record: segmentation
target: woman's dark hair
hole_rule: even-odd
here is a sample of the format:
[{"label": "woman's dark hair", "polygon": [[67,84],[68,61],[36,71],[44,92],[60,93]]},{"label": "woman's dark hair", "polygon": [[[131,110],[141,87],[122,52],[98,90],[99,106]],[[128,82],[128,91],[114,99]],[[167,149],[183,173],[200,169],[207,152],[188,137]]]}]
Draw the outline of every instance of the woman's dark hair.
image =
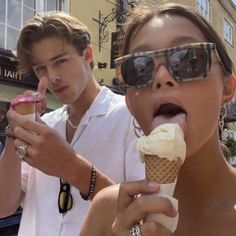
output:
[{"label": "woman's dark hair", "polygon": [[124,28],[124,34],[123,45],[121,51],[121,56],[129,53],[130,43],[133,37],[139,32],[142,27],[152,19],[156,17],[161,17],[167,15],[175,15],[187,18],[188,19],[199,28],[199,29],[205,36],[209,42],[215,43],[217,50],[223,64],[225,74],[232,74],[234,70],[234,67],[231,59],[228,54],[226,49],[222,41],[216,32],[208,22],[208,21],[203,18],[194,8],[187,6],[174,3],[166,3],[164,4],[156,5],[150,4],[152,5],[147,5],[141,4],[136,7],[128,14]]}]

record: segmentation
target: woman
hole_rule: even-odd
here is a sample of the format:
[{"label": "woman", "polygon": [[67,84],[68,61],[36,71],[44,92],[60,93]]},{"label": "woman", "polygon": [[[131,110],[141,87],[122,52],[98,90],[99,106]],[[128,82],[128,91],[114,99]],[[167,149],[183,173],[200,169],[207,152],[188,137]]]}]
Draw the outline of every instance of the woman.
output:
[{"label": "woman", "polygon": [[[151,195],[147,195],[136,198],[137,194],[158,192],[160,187],[157,183],[142,181],[126,183],[103,190],[94,200],[80,236],[94,235],[99,236],[111,235],[128,236],[134,235],[151,236],[175,235],[182,236],[209,236],[236,235],[236,187],[236,171],[226,162],[222,152],[218,129],[220,109],[232,99],[235,89],[235,78],[233,74],[233,65],[220,39],[210,25],[194,10],[186,6],[174,4],[155,6],[138,6],[129,17],[125,34],[122,55],[127,55],[116,60],[118,76],[126,89],[126,104],[146,136],[156,127],[163,123],[178,123],[183,129],[187,148],[186,159],[180,171],[174,195],[179,200],[179,220],[177,230],[173,233],[158,223],[142,221],[146,213],[163,213],[171,217],[176,216],[176,211],[167,199]],[[134,225],[141,222],[140,226]]]}]

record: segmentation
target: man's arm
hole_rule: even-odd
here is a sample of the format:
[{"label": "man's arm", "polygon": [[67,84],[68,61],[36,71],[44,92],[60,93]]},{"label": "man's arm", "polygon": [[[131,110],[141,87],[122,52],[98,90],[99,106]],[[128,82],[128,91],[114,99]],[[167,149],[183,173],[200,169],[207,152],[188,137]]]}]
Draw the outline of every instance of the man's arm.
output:
[{"label": "man's arm", "polygon": [[5,147],[2,154],[0,162],[0,213],[0,217],[5,217],[9,215],[14,213],[19,206],[23,198],[24,194],[22,190],[21,189],[21,163],[19,159],[16,155],[16,152],[14,148],[14,139],[12,138],[6,137]]},{"label": "man's arm", "polygon": [[[92,166],[90,162],[80,155],[75,153],[75,152],[71,146],[55,129],[48,126],[41,121],[35,122],[28,119],[12,110],[9,113],[10,119],[14,121],[17,125],[14,129],[15,136],[27,144],[27,155],[24,159],[29,165],[38,169],[48,175],[59,177],[63,179],[72,185],[78,188],[81,193],[86,196],[90,190],[91,182]],[[107,186],[114,184],[114,182],[97,169],[94,166],[96,173],[96,178],[93,184],[95,188],[89,197],[91,199],[98,191]]]},{"label": "man's arm", "polygon": [[[68,167],[66,169],[72,171],[65,171],[64,174],[64,178],[62,175],[62,178],[66,179],[69,183],[78,188],[81,194],[89,196],[89,198],[91,201],[96,194],[98,192],[102,189],[106,187],[114,184],[114,180],[113,182],[109,177],[105,175],[94,166],[94,170],[92,170],[92,166],[90,162],[89,162],[79,154],[75,154],[77,158],[71,158],[71,162],[67,162]],[[93,177],[92,175],[94,175],[94,171],[96,172],[95,174],[95,178],[91,181]],[[93,191],[93,187],[95,187],[94,189]]]}]

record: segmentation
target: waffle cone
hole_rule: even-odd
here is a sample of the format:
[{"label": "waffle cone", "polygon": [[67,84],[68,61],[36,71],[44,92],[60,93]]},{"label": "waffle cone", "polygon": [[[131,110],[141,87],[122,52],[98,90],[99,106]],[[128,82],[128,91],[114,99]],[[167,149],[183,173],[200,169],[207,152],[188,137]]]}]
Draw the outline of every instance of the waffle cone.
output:
[{"label": "waffle cone", "polygon": [[145,155],[145,169],[146,179],[150,181],[156,181],[156,182],[161,184],[172,183],[174,182],[178,175],[179,170],[182,163],[182,162],[181,158],[176,158],[178,159],[172,161],[167,159],[168,158],[161,158],[157,156],[153,155]]},{"label": "waffle cone", "polygon": [[19,104],[14,107],[15,111],[19,113],[20,114],[24,115],[31,114],[35,112],[35,103],[21,103]]}]

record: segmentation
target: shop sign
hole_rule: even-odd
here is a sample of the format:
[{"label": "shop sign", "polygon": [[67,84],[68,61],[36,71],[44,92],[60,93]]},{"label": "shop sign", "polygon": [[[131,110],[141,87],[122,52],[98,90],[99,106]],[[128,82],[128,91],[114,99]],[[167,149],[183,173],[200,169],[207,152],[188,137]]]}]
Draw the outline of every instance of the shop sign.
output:
[{"label": "shop sign", "polygon": [[0,65],[0,73],[1,79],[3,79],[9,81],[19,81],[21,80],[21,76],[18,74],[14,68],[11,68],[4,65]]},{"label": "shop sign", "polygon": [[120,53],[121,45],[122,45],[123,35],[121,31],[115,31],[117,32],[112,32],[111,37],[111,52],[110,61],[111,59],[110,64],[110,68],[115,68],[115,65],[114,60],[119,57]]},{"label": "shop sign", "polygon": [[1,65],[0,66],[0,80],[8,81],[9,82],[18,83],[22,85],[27,85],[31,87],[37,87],[38,81],[35,75],[33,74],[26,76],[22,76],[16,71],[16,67],[11,67],[3,64]]}]

